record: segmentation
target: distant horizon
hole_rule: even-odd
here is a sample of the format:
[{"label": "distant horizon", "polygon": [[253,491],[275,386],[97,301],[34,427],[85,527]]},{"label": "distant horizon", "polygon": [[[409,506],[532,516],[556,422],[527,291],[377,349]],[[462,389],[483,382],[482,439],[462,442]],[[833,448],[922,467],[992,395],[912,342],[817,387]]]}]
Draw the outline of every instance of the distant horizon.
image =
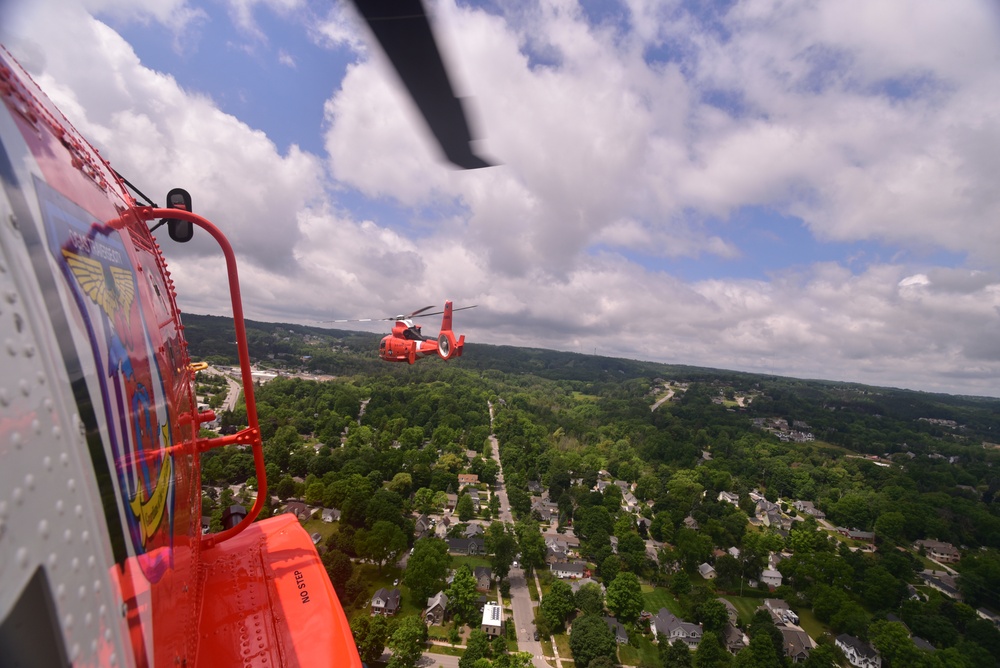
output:
[{"label": "distant horizon", "polygon": [[[859,381],[830,378],[803,377],[759,371],[735,369],[677,362],[666,362],[654,360],[588,353],[535,346],[466,341],[466,346],[474,348],[478,346],[502,347],[560,353],[585,357],[599,357],[611,360],[620,360],[644,364],[654,364],[669,367],[684,367],[726,373],[733,373],[764,377],[771,377],[805,382],[832,383],[860,386],[877,390],[888,390],[955,397],[1000,402],[1000,396],[962,394],[949,392],[883,385],[876,385]],[[317,324],[261,320],[246,317],[244,322],[312,328],[328,332],[333,331],[369,335],[376,338],[389,333],[328,326]],[[232,316],[184,311],[181,316],[191,315],[232,320]],[[372,356],[377,358],[377,350],[373,347]],[[449,362],[434,360],[435,363],[449,364]]]}]

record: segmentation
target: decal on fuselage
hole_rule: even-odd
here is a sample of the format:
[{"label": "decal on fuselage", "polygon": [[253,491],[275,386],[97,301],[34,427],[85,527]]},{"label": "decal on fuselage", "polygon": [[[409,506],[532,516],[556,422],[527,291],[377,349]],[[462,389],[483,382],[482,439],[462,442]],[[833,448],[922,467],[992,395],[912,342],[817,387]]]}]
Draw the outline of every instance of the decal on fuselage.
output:
[{"label": "decal on fuselage", "polygon": [[77,323],[84,328],[92,350],[102,397],[94,403],[103,407],[104,427],[116,474],[119,502],[133,551],[145,577],[156,583],[172,562],[174,507],[174,462],[169,450],[172,438],[163,377],[147,323],[135,263],[120,232],[98,221],[37,178],[35,184],[46,230],[49,250],[61,269],[79,312]]}]

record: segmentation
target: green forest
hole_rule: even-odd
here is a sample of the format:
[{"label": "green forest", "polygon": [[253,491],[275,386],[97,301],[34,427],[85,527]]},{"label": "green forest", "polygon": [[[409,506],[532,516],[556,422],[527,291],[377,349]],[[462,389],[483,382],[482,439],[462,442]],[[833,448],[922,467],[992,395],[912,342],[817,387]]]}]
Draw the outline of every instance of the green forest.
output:
[{"label": "green forest", "polygon": [[[375,661],[386,646],[397,647],[396,667],[414,652],[405,642],[439,641],[435,651],[462,655],[461,668],[506,668],[529,664],[510,634],[489,642],[477,627],[474,567],[488,565],[507,603],[512,562],[540,579],[529,578],[543,648],[582,668],[622,665],[763,668],[791,664],[779,624],[759,608],[770,599],[785,600],[815,644],[804,663],[813,666],[849,665],[835,639],[845,633],[878,649],[883,666],[998,666],[1000,638],[995,616],[1000,603],[1000,400],[938,394],[470,343],[458,360],[426,359],[412,366],[377,360],[378,335],[293,325],[247,322],[251,359],[279,376],[255,387],[270,493],[265,516],[290,500],[341,511],[337,522],[305,521],[308,531],[323,529],[323,561],[351,621],[363,660]],[[203,510],[215,526],[238,485],[246,496],[256,487],[252,457],[248,451],[227,447],[202,456]],[[237,363],[231,319],[184,315],[191,359],[226,368]],[[552,572],[545,540],[558,535],[574,536],[574,552],[596,583],[575,591]],[[663,608],[705,630],[696,649],[653,635],[649,619]],[[485,526],[485,554],[478,558],[451,555],[445,539],[462,535],[471,522]],[[403,608],[391,621],[367,613],[374,590],[399,584]],[[426,601],[443,590],[454,603],[446,622],[413,630]],[[440,515],[451,494],[456,522],[444,537],[422,536],[421,517]],[[491,436],[495,436],[513,523],[500,522]],[[735,606],[748,646],[727,650],[724,600]],[[946,566],[931,560],[927,540],[946,544],[961,557]],[[245,425],[245,406],[220,415],[223,430]],[[629,641],[618,644],[602,617],[613,616],[628,633]],[[943,591],[921,573],[948,571]],[[218,382],[200,378],[199,392],[210,398]],[[782,584],[767,586],[763,574],[779,571]],[[460,473],[477,475],[476,485],[460,485]]]}]

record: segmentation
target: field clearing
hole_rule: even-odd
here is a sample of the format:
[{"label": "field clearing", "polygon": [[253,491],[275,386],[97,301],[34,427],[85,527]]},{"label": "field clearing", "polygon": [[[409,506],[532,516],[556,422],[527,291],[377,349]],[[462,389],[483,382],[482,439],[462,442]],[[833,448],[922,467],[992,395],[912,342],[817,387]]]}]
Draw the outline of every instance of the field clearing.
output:
[{"label": "field clearing", "polygon": [[679,617],[681,616],[681,608],[679,603],[669,590],[662,588],[654,588],[648,585],[642,585],[642,594],[644,601],[645,609],[655,615],[662,608],[667,608],[670,612]]},{"label": "field clearing", "polygon": [[757,598],[733,596],[724,596],[722,597],[732,603],[737,610],[740,622],[745,624],[749,622],[757,608],[763,605],[763,601]]},{"label": "field clearing", "polygon": [[636,666],[641,664],[646,665],[659,665],[659,648],[644,636],[638,636],[638,648],[625,644],[619,646],[619,659],[621,664]]}]

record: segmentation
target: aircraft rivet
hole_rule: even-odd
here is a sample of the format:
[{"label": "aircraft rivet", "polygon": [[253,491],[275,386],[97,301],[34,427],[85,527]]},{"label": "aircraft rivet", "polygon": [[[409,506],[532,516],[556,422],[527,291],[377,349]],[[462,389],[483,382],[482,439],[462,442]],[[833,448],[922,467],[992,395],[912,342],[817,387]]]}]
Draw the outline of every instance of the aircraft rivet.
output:
[{"label": "aircraft rivet", "polygon": [[74,557],[71,562],[71,569],[76,573],[79,569],[80,563],[78,558]]},{"label": "aircraft rivet", "polygon": [[[95,654],[97,652],[98,646],[96,639],[91,641],[91,654]],[[89,626],[90,622],[90,614],[88,613],[85,618],[85,625]]]},{"label": "aircraft rivet", "polygon": [[81,585],[78,589],[78,597],[81,601],[85,598],[86,594],[86,587]]},{"label": "aircraft rivet", "polygon": [[43,403],[43,407],[48,411],[52,411],[54,406],[52,399],[47,397],[44,401]]},{"label": "aircraft rivet", "polygon": [[38,529],[39,535],[43,538],[47,538],[49,531],[48,524],[47,520],[44,519],[39,522]]},{"label": "aircraft rivet", "polygon": [[23,439],[20,432],[13,432],[10,437],[10,441],[15,449],[21,449]]},{"label": "aircraft rivet", "polygon": [[112,665],[116,665],[117,661],[116,653],[112,652],[109,657],[109,664]]},{"label": "aircraft rivet", "polygon": [[9,291],[5,293],[5,297],[6,301],[10,304],[15,304],[17,301],[17,293],[13,291]]},{"label": "aircraft rivet", "polygon": [[[111,642],[112,638],[112,633],[110,628],[105,630],[104,637],[107,642]],[[127,606],[123,603],[122,608],[123,608],[122,615],[124,617],[127,610]]]},{"label": "aircraft rivet", "polygon": [[[53,467],[52,460],[50,456],[45,456],[43,459],[43,465],[47,471],[51,471]],[[58,508],[61,501],[57,504],[57,508]]]},{"label": "aircraft rivet", "polygon": [[83,515],[83,510],[82,505],[78,504],[74,507],[74,511],[77,517],[82,517]]},{"label": "aircraft rivet", "polygon": [[24,396],[29,396],[31,392],[31,388],[30,384],[26,381],[22,379],[19,384],[21,391]]},{"label": "aircraft rivet", "polygon": [[24,483],[29,491],[33,491],[34,487],[34,478],[33,474],[25,474]]},{"label": "aircraft rivet", "polygon": [[[100,580],[95,580],[93,584],[93,589],[95,594],[100,592],[101,588],[101,584]],[[104,614],[104,608],[102,605],[101,611],[102,609],[101,615],[103,618]]]},{"label": "aircraft rivet", "polygon": [[55,425],[52,429],[52,436],[57,440],[61,438],[61,427],[57,425]]},{"label": "aircraft rivet", "polygon": [[67,453],[63,452],[60,456],[60,462],[63,466],[67,466],[69,462],[69,458]]},{"label": "aircraft rivet", "polygon": [[54,569],[58,562],[58,557],[57,553],[53,552],[49,556],[48,561],[50,570]]},{"label": "aircraft rivet", "polygon": [[2,518],[1,520],[0,518],[0,538],[1,540],[5,532],[5,523]]},{"label": "aircraft rivet", "polygon": [[8,218],[9,220],[9,224],[10,224],[12,228],[17,229],[19,228],[19,224],[17,218],[14,214],[9,214]]},{"label": "aircraft rivet", "polygon": [[12,499],[16,505],[20,506],[23,500],[23,490],[19,487],[15,487],[12,492]]},{"label": "aircraft rivet", "polygon": [[[94,568],[96,564],[96,560],[94,556],[92,555],[88,557],[88,568]],[[96,585],[98,581],[95,581]]]},{"label": "aircraft rivet", "polygon": [[78,643],[73,645],[71,653],[71,660],[75,662],[80,652],[80,647]]},{"label": "aircraft rivet", "polygon": [[0,405],[4,406],[8,406],[10,402],[8,393],[6,388],[0,388]]},{"label": "aircraft rivet", "polygon": [[34,356],[35,350],[34,346],[30,345],[26,345],[24,348],[24,353],[26,357],[30,358]]},{"label": "aircraft rivet", "polygon": [[17,356],[17,347],[15,342],[8,338],[5,342],[7,351],[9,355],[13,356]]},{"label": "aircraft rivet", "polygon": [[76,485],[74,480],[75,479],[71,478],[67,480],[67,487],[70,492],[76,491],[75,490]]},{"label": "aircraft rivet", "polygon": [[28,565],[28,551],[26,547],[22,547],[17,550],[16,559],[20,566],[25,567]]},{"label": "aircraft rivet", "polygon": [[89,533],[87,530],[83,530],[81,534],[81,539],[83,543],[88,543],[89,541]]},{"label": "aircraft rivet", "polygon": [[32,428],[35,433],[40,435],[41,433],[41,422],[37,419],[36,419],[32,421]]},{"label": "aircraft rivet", "polygon": [[65,598],[65,585],[61,583],[56,587],[56,595],[57,599],[62,600]]},{"label": "aircraft rivet", "polygon": [[72,532],[70,529],[66,529],[63,534],[63,538],[66,543],[71,543],[72,541]]},{"label": "aircraft rivet", "polygon": [[[74,620],[72,614],[67,614],[64,619],[64,629],[68,630],[72,629]],[[74,646],[74,652],[78,651],[76,646]]]}]

